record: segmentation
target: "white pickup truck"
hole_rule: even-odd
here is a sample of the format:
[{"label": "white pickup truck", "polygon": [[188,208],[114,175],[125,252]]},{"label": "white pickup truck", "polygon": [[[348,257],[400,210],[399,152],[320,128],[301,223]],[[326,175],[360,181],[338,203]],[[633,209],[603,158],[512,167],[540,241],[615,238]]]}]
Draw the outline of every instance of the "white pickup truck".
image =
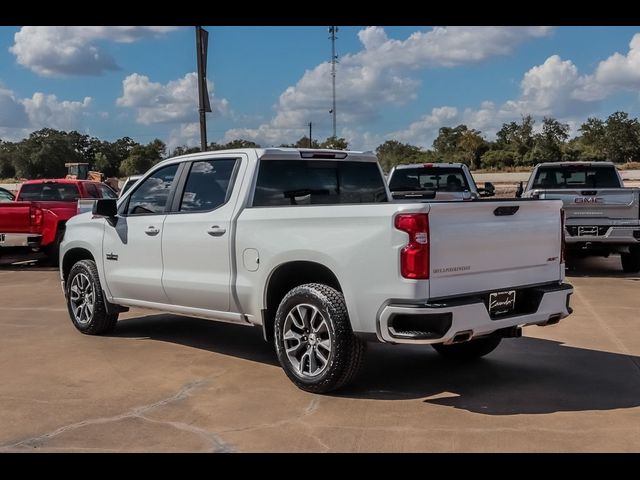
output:
[{"label": "white pickup truck", "polygon": [[621,177],[613,162],[562,162],[560,163],[543,163],[536,166],[532,172],[526,186],[520,194],[523,198],[558,199],[563,201],[566,218],[565,232],[568,258],[590,256],[608,256],[612,253],[620,253],[622,267],[625,272],[634,273],[640,271],[640,188],[625,188]]},{"label": "white pickup truck", "polygon": [[461,163],[426,163],[422,164],[404,164],[394,166],[390,172],[387,179],[390,191],[394,200],[413,200],[418,199],[441,200],[456,200],[461,201],[495,196],[495,186],[490,182],[485,182],[484,188],[478,188],[467,166]]},{"label": "white pickup truck", "polygon": [[520,337],[522,325],[553,325],[572,312],[568,302],[573,288],[563,281],[561,201],[518,200],[416,203],[392,203],[381,170],[373,153],[271,148],[206,152],[168,159],[155,166],[119,200],[97,200],[92,213],[79,214],[68,222],[61,248],[60,275],[71,321],[84,334],[101,334],[114,329],[119,313],[129,307],[141,307],[263,328],[265,340],[274,343],[279,361],[289,378],[300,388],[321,394],[349,384],[361,365],[367,340],[405,344],[432,344],[441,355],[457,359],[473,359],[493,351],[504,337]]}]

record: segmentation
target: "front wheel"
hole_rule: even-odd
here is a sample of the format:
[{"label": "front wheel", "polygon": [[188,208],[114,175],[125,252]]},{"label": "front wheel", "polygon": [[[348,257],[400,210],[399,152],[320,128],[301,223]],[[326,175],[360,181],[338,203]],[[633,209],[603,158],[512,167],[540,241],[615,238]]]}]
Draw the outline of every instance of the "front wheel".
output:
[{"label": "front wheel", "polygon": [[361,366],[366,344],[353,334],[343,294],[328,286],[320,284],[305,284],[292,289],[282,300],[276,313],[275,324],[275,337],[276,349],[279,361],[289,379],[301,389],[315,393],[326,393],[343,387],[352,381]]},{"label": "front wheel", "polygon": [[440,344],[433,344],[432,347],[441,355],[449,360],[458,361],[471,361],[482,357],[490,353],[497,348],[501,341],[501,337],[494,337],[490,336],[482,338],[474,339],[467,342],[448,345]]},{"label": "front wheel", "polygon": [[82,260],[73,265],[66,282],[66,297],[69,314],[76,329],[85,334],[92,335],[98,335],[108,333],[115,327],[118,317],[118,313],[112,314],[108,313],[95,262],[91,260]]},{"label": "front wheel", "polygon": [[629,253],[621,253],[621,262],[624,273],[636,273],[640,272],[640,248],[633,248],[636,246],[631,246]]}]

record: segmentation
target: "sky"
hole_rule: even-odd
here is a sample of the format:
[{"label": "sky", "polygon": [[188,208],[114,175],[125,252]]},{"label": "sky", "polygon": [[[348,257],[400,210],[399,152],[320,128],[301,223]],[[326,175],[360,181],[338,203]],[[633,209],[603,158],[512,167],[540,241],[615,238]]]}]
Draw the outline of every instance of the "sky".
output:
[{"label": "sky", "polygon": [[[569,124],[573,135],[588,116],[604,118],[618,109],[640,116],[640,27],[504,27],[339,26],[337,44],[338,61],[336,79],[337,135],[346,138],[352,149],[371,150],[386,140],[396,140],[429,148],[441,127],[462,124],[480,131],[490,141],[505,122],[519,121],[523,115],[531,114],[539,127],[544,116],[551,116]],[[158,137],[167,143],[169,151],[179,145],[199,146],[195,36],[194,27],[146,26],[80,26],[8,27],[0,27],[0,140],[16,141],[43,127],[77,131],[111,141],[126,136],[144,144]],[[242,137],[268,147],[293,142],[308,133],[308,122],[313,122],[313,139],[324,139],[332,134],[330,57],[331,47],[327,27],[313,26],[257,27],[209,26],[208,83],[213,112],[207,115],[208,140],[221,143]]]}]

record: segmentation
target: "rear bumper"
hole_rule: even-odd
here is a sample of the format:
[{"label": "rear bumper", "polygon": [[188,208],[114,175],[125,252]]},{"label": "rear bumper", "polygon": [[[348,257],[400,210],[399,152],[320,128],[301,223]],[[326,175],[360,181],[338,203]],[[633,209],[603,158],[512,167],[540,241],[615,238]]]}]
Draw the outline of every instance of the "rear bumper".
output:
[{"label": "rear bumper", "polygon": [[568,227],[572,229],[565,232],[565,240],[568,245],[593,243],[613,245],[614,244],[623,245],[640,244],[640,225],[636,226],[593,226],[600,229],[601,233],[597,235],[578,235],[579,228],[590,228],[587,226],[572,225]]},{"label": "rear bumper", "polygon": [[390,303],[381,309],[377,318],[377,337],[381,342],[404,344],[419,344],[452,343],[454,338],[461,333],[470,333],[471,338],[490,334],[498,330],[516,326],[537,325],[543,326],[554,324],[572,313],[569,303],[569,298],[573,291],[572,285],[554,283],[526,289],[535,302],[525,309],[526,313],[517,313],[493,319],[489,314],[483,294],[462,296],[435,303],[426,303],[413,305]]},{"label": "rear bumper", "polygon": [[41,242],[42,236],[38,234],[20,233],[4,233],[0,232],[0,247],[30,247],[35,248],[39,247]]}]

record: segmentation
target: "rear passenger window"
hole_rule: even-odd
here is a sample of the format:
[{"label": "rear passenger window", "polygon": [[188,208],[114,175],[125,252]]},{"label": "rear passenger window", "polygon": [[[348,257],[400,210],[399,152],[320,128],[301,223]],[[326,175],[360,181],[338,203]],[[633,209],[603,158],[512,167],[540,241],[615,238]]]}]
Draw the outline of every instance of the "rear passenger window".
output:
[{"label": "rear passenger window", "polygon": [[226,203],[230,189],[230,185],[236,163],[236,159],[219,159],[215,160],[210,160],[194,162],[191,167],[184,190],[179,210],[183,212],[187,212],[210,211]]},{"label": "rear passenger window", "polygon": [[127,213],[133,215],[164,213],[171,188],[178,168],[178,164],[174,164],[160,169],[144,180],[131,195],[128,206]]},{"label": "rear passenger window", "polygon": [[351,204],[364,203],[376,203],[388,201],[383,177],[377,164],[373,162],[306,160],[261,160],[254,197],[253,206],[304,205]]}]

